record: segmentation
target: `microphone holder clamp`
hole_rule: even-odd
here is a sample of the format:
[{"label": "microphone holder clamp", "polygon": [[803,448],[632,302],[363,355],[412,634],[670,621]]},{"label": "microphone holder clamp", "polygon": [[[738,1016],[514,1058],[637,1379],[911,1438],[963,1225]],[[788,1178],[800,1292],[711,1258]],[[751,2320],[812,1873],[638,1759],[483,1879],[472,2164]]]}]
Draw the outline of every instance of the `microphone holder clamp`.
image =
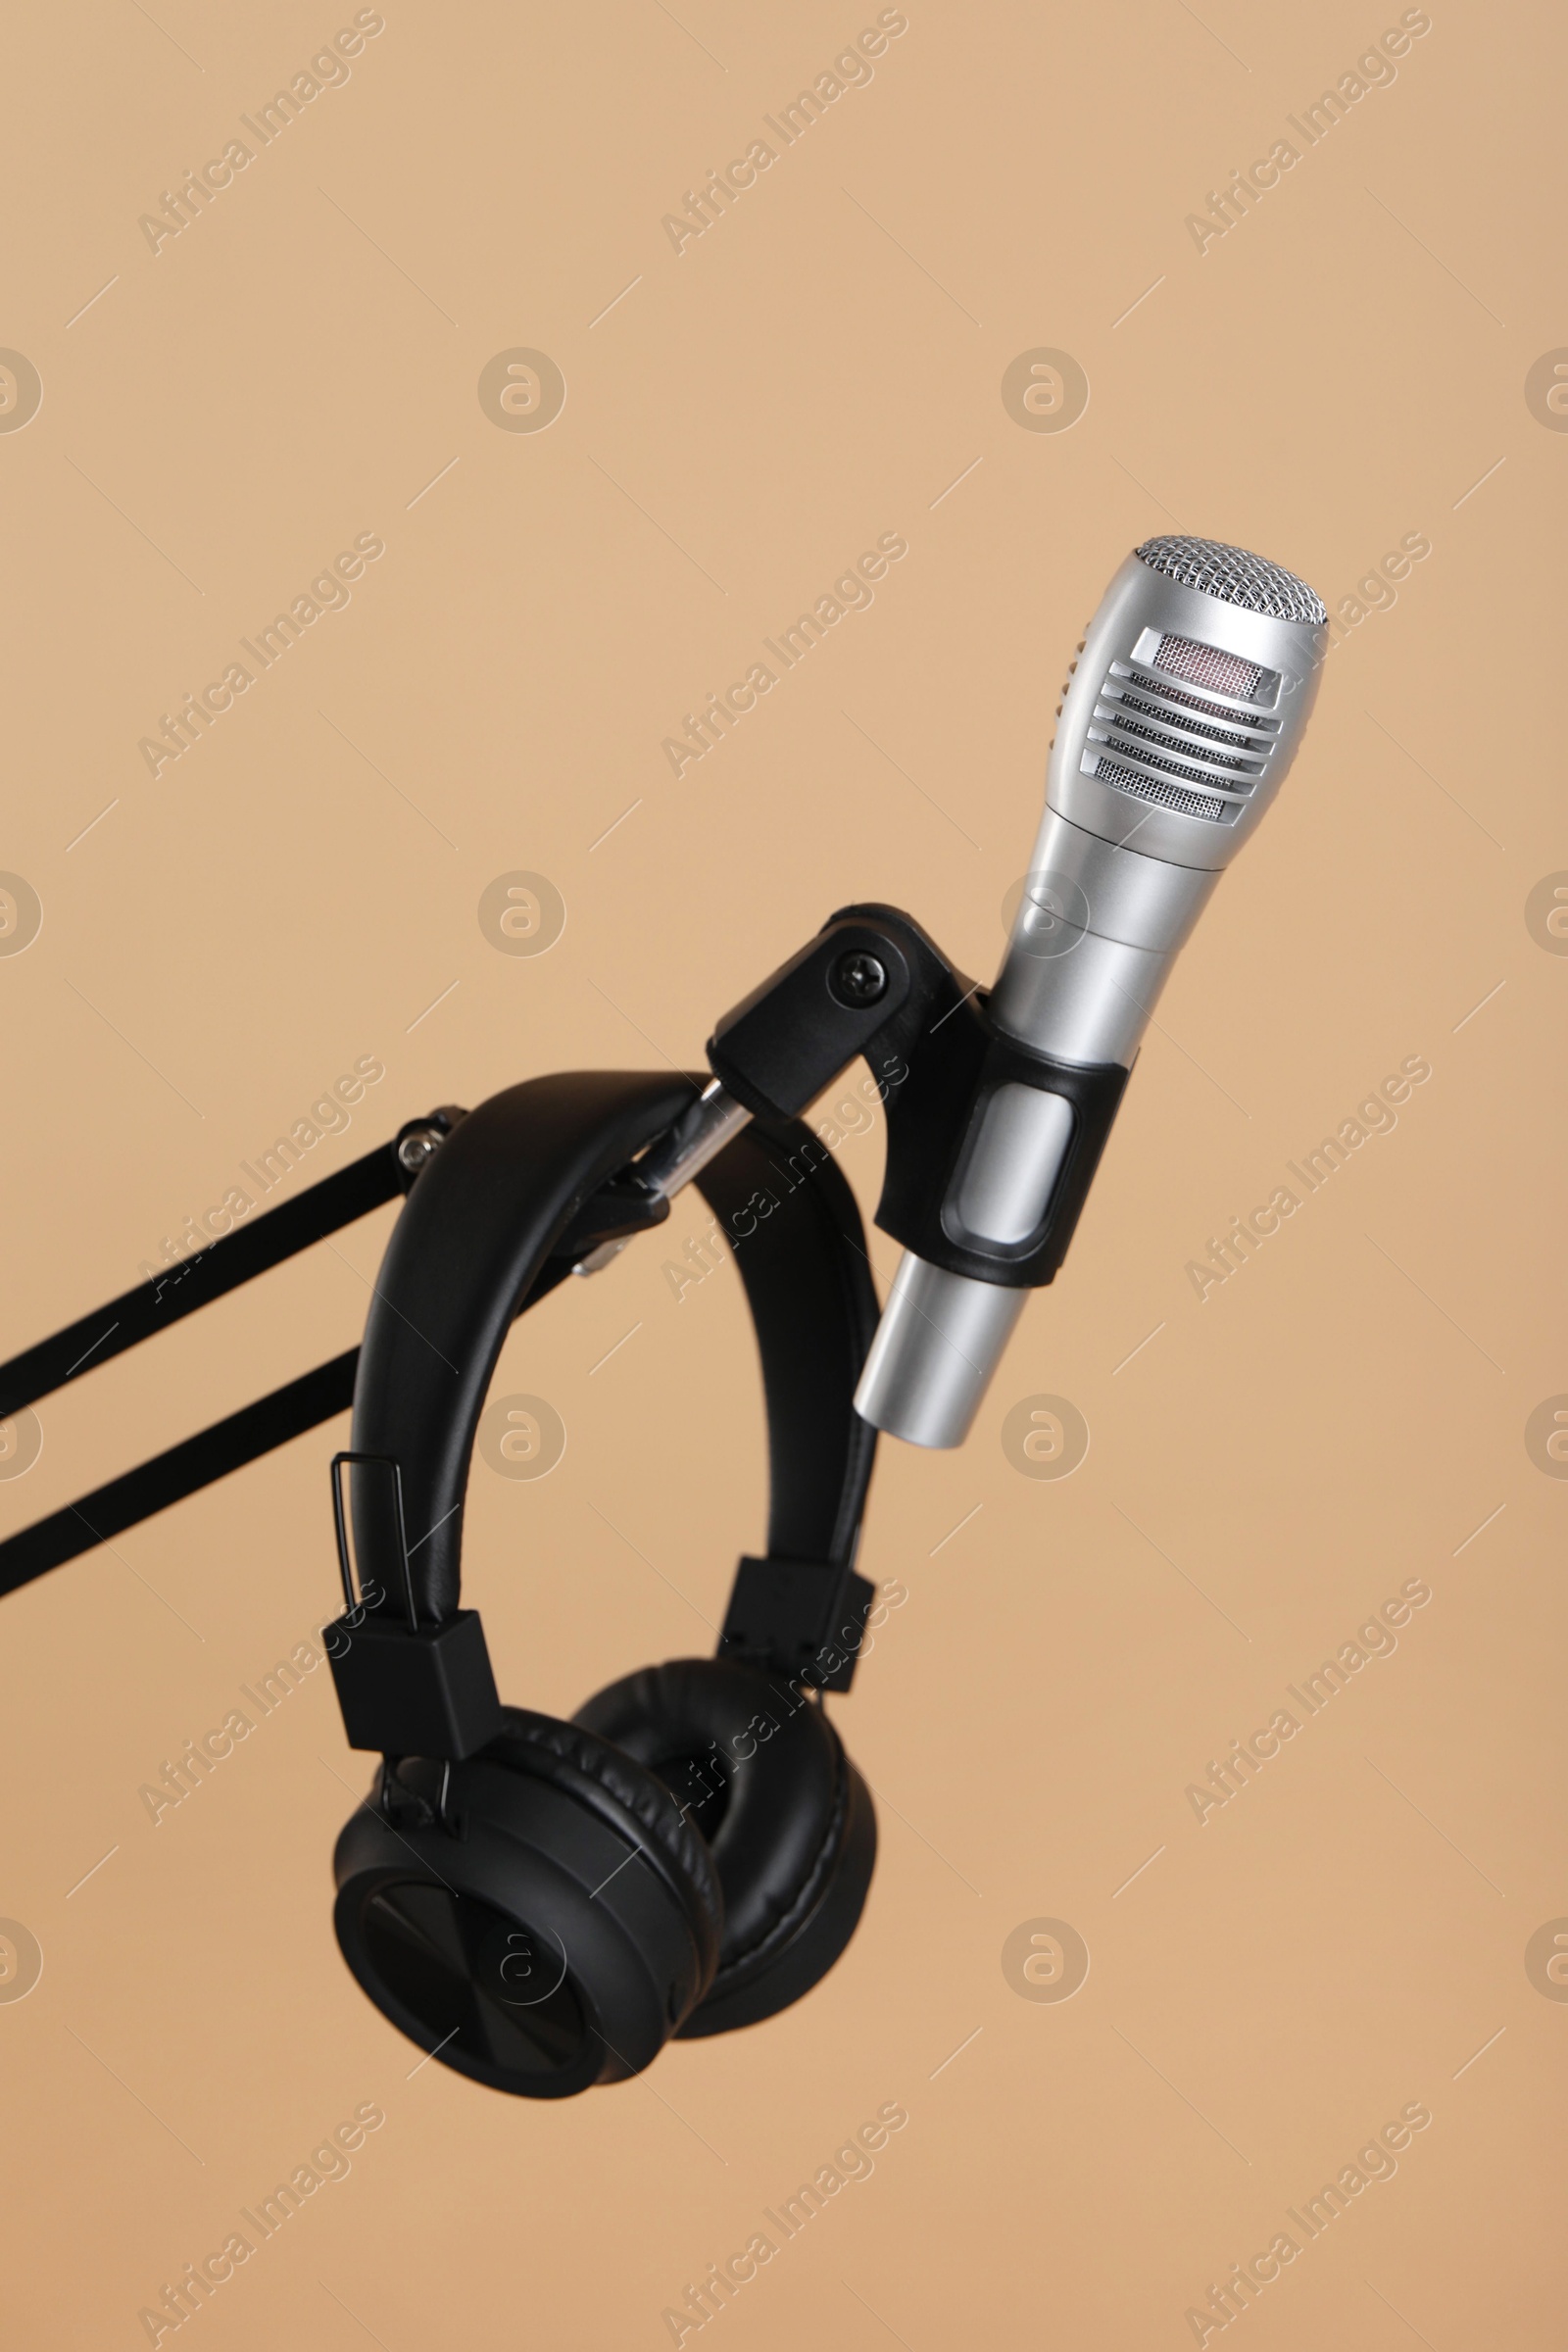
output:
[{"label": "microphone holder clamp", "polygon": [[[837,910],[813,939],[718,1021],[707,1049],[710,1065],[727,1094],[758,1117],[798,1117],[858,1054],[864,1057],[886,1108],[888,1127],[885,1180],[874,1222],[904,1247],[948,1272],[1012,1289],[1049,1285],[1063,1259],[1130,1074],[1121,1065],[1074,1065],[1038,1054],[997,1028],[986,993],[957,970],[919,924],[898,908],[866,903]],[[1054,1184],[1033,1230],[1011,1245],[966,1234],[952,1207],[992,1099],[1004,1087],[1020,1085],[1064,1099],[1071,1115],[1070,1137]]]}]

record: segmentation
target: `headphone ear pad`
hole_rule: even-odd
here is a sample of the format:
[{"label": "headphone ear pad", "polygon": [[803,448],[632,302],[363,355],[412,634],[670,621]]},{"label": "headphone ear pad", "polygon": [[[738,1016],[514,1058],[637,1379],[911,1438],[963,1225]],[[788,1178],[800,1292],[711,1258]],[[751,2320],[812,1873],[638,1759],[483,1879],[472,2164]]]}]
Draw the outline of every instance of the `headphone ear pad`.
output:
[{"label": "headphone ear pad", "polygon": [[730,1658],[678,1660],[639,1671],[608,1687],[578,1710],[575,1721],[627,1754],[663,1784],[706,1838],[722,1893],[723,1927],[715,1975],[705,1998],[678,2031],[686,2038],[756,2023],[799,1999],[838,1959],[858,1921],[875,1862],[876,1835],[873,1802],[822,1707],[785,1680]]},{"label": "headphone ear pad", "polygon": [[504,1708],[504,1729],[483,1752],[486,1758],[545,1781],[565,1791],[625,1837],[630,1817],[639,1844],[681,1899],[699,1951],[706,1983],[716,1965],[722,1930],[723,1896],[709,1846],[665,1784],[625,1751],[585,1726],[511,1706]]}]

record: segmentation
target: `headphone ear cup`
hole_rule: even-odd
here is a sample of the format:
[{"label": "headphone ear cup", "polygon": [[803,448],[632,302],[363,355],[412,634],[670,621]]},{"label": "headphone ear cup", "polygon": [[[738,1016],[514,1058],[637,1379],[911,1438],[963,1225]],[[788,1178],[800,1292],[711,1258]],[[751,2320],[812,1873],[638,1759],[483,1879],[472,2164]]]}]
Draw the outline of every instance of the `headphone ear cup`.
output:
[{"label": "headphone ear cup", "polygon": [[562,2097],[640,2072],[691,2012],[712,1980],[721,1938],[722,1899],[709,1853],[663,1784],[589,1730],[519,1709],[506,1709],[503,1733],[474,1756],[455,1766],[409,1758],[387,1773],[342,1833],[333,1858],[339,1891],[333,1920],[346,1962],[366,1992],[400,2031],[461,2073],[519,2096]]},{"label": "headphone ear cup", "polygon": [[575,1722],[612,1742],[664,1784],[707,1839],[722,1893],[723,1927],[715,1973],[706,1997],[677,2031],[692,2038],[760,2021],[804,1995],[838,1959],[858,1922],[875,1863],[876,1832],[873,1802],[822,1707],[787,1682],[732,1659],[690,1659],[645,1669],[609,1686],[577,1711]]},{"label": "headphone ear cup", "polygon": [[644,1857],[665,1878],[683,1905],[699,1951],[705,1987],[717,1965],[722,1933],[723,1896],[709,1846],[667,1786],[628,1753],[590,1728],[524,1709],[507,1707],[503,1731],[484,1752],[486,1756],[564,1790],[622,1836],[630,1818]]}]

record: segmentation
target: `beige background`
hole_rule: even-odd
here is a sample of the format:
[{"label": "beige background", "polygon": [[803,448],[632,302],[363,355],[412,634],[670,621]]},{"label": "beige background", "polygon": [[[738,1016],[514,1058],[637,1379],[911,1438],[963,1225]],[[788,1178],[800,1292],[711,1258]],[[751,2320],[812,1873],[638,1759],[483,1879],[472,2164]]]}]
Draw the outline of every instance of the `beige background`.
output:
[{"label": "beige background", "polygon": [[[1568,861],[1551,703],[1567,447],[1526,406],[1526,370],[1568,338],[1548,223],[1561,218],[1561,32],[1550,12],[1434,4],[1432,29],[1235,230],[1200,256],[1183,220],[1398,19],[1394,6],[931,7],[715,228],[675,256],[660,220],[828,65],[875,10],[624,0],[592,11],[410,6],[186,231],[151,254],[137,219],[298,72],[351,11],[104,1],[13,24],[4,139],[12,223],[0,337],[41,372],[42,410],[1,444],[8,716],[2,864],[39,893],[43,931],[0,971],[7,1056],[5,1330],[8,1352],[120,1291],[359,1054],[387,1071],[296,1189],[425,1109],[563,1066],[690,1064],[716,1014],[854,896],[905,904],[984,977],[1032,837],[1062,663],[1126,549],[1178,526],[1260,550],[1340,600],[1408,532],[1433,552],[1337,652],[1286,795],[1181,958],[1063,1275],[1029,1311],[966,1448],[883,1451],[862,1564],[908,1589],[837,1720],[882,1798],[879,1873],[847,1958],[802,2005],[760,2030],[666,2051],[642,2081],[557,2106],[508,2101],[416,2057],[352,1985],[329,1933],[330,1844],[368,1769],[346,1749],[323,1671],[156,1829],[136,1792],[335,1604],[324,1467],[340,1422],[7,1601],[0,1684],[8,1802],[0,1906],[42,1943],[42,1982],[1,2014],[9,2332],[30,2348],[145,2342],[137,2315],[365,2100],[388,2122],[199,2318],[211,2346],[656,2346],[668,2307],[889,2099],[910,2123],[713,2324],[738,2344],[1184,2344],[1188,2311],[1410,2101],[1434,2122],[1247,2314],[1252,2352],[1557,2342],[1564,2007],[1527,1981],[1527,1938],[1565,1913],[1562,1528],[1568,1494],[1526,1454],[1526,1417],[1568,1384],[1561,1321],[1561,961],[1526,930],[1528,893]],[[570,1445],[540,1485],[474,1474],[469,1577],[509,1697],[564,1712],[629,1666],[701,1647],[761,1511],[760,1413],[732,1271],[674,1300],[652,1243],[514,1334],[498,1384],[554,1400]],[[9,1531],[356,1340],[390,1211],[42,1406],[43,1456],[0,1497]],[[722,747],[675,780],[660,741],[886,530],[909,556]],[[1252,1264],[1200,1304],[1183,1266],[1409,1054],[1434,1076]],[[364,530],[387,546],[353,594],[155,782],[136,744]],[[1184,1790],[1411,1576],[1434,1599],[1241,1797],[1200,1826]],[[498,955],[475,918],[485,885],[515,867],[549,875],[569,915],[547,956]],[[1039,1392],[1073,1399],[1093,1444],[1068,1481],[1019,1477],[999,1442],[1006,1410]],[[1004,368],[1033,346],[1070,351],[1093,390],[1070,432],[1024,432],[1002,406]],[[517,345],[549,353],[569,390],[548,432],[501,432],[475,397],[484,364]],[[1017,1998],[1000,1964],[1012,1929],[1066,1919],[1093,1953],[1088,1983],[1060,2006]],[[881,1133],[841,1155],[870,1213]]]}]

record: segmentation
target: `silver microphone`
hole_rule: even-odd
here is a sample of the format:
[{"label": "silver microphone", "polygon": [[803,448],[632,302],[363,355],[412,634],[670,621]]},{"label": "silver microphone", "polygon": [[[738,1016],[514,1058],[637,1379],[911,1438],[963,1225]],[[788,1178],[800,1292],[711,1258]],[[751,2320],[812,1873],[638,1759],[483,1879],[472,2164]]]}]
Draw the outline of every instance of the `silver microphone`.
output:
[{"label": "silver microphone", "polygon": [[[1063,1064],[1131,1066],[1157,997],[1218,876],[1261,819],[1294,758],[1311,709],[1326,644],[1324,604],[1303,581],[1270,562],[1219,543],[1169,535],[1141,545],[1116,573],[1070,666],[1050,757],[1045,814],[989,1011],[998,1028],[1028,1049]],[[857,1411],[877,1429],[918,1445],[950,1448],[964,1441],[1028,1292],[951,1273],[906,1251],[855,1396]],[[1049,1222],[1054,1189],[1073,1137],[1073,1109],[1061,1095],[1007,1083],[990,1095],[942,1209],[943,1230],[973,1252],[997,1252],[999,1269]]]}]

